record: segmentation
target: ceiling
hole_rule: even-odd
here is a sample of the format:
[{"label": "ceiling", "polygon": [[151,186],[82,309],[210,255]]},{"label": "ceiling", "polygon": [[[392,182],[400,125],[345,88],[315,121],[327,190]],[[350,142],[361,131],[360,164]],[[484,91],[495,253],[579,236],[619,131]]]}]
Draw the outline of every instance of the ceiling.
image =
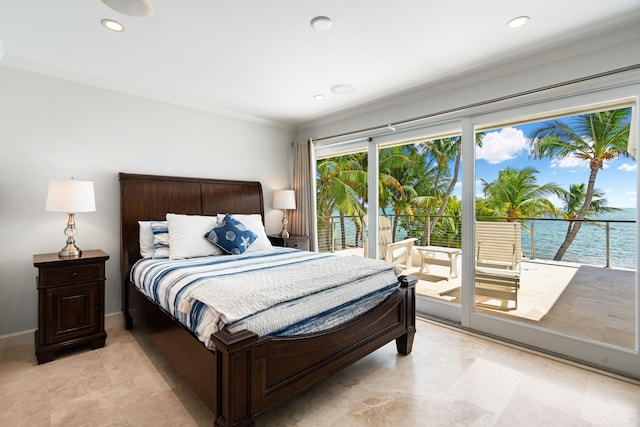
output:
[{"label": "ceiling", "polygon": [[[571,45],[593,34],[604,37],[614,29],[640,23],[640,0],[593,1],[557,0],[321,0],[179,0],[148,0],[154,11],[147,17],[133,17],[114,11],[98,0],[0,0],[0,64],[206,110],[294,128],[310,121],[353,109],[453,78],[460,79],[496,69],[506,70],[536,55],[541,57],[559,47]],[[329,16],[334,24],[328,31],[316,31],[309,23],[316,16]],[[117,33],[105,29],[99,22],[105,18],[116,19],[125,26],[126,31]],[[508,19],[527,14],[531,19],[527,25],[516,30],[506,27]],[[350,94],[333,94],[329,88],[337,84],[351,84],[356,90]],[[314,99],[314,95],[324,95],[324,100]]]}]

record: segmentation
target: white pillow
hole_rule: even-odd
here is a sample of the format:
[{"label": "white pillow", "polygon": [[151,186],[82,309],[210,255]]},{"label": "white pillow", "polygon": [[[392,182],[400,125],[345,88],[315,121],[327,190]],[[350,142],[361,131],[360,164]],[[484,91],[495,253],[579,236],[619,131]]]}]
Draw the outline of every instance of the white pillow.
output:
[{"label": "white pillow", "polygon": [[217,255],[222,255],[223,253],[219,248],[205,239],[204,235],[217,225],[217,216],[207,216],[175,214],[167,213],[166,218],[168,223],[169,237],[170,259],[179,259]]},{"label": "white pillow", "polygon": [[153,243],[153,232],[151,228],[151,221],[138,221],[139,227],[139,238],[140,254],[142,258],[148,258],[152,257],[154,252]]},{"label": "white pillow", "polygon": [[[256,240],[246,249],[245,253],[248,253],[272,248],[271,243],[266,234],[262,220],[262,216],[259,214],[239,214],[231,213],[232,216],[243,224],[256,235]],[[227,213],[218,213],[218,222],[221,223]]]}]

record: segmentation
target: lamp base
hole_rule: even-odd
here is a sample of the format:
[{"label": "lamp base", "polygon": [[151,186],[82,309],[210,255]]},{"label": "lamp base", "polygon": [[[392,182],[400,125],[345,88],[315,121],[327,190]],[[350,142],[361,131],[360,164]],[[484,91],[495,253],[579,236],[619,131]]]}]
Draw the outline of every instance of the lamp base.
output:
[{"label": "lamp base", "polygon": [[75,226],[74,217],[74,213],[69,213],[68,218],[67,227],[65,228],[64,233],[67,237],[66,246],[59,251],[58,254],[59,257],[72,258],[78,258],[81,254],[81,250],[75,245],[75,241],[74,237],[77,233],[77,229]]},{"label": "lamp base", "polygon": [[67,243],[67,245],[58,252],[58,256],[60,257],[69,258],[77,258],[81,256],[82,251],[73,243]]},{"label": "lamp base", "polygon": [[287,227],[288,221],[286,215],[286,209],[285,209],[283,214],[282,225],[281,237],[284,238],[289,238],[290,235],[286,227]]}]

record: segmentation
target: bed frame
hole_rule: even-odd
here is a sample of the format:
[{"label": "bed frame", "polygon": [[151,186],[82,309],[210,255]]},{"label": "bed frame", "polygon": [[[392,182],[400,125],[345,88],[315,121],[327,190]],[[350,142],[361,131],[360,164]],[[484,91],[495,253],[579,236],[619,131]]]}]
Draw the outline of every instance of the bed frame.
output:
[{"label": "bed frame", "polygon": [[401,287],[376,307],[352,321],[324,332],[294,337],[260,337],[249,331],[230,333],[223,330],[212,335],[216,351],[210,350],[165,311],[154,304],[129,283],[129,269],[140,258],[138,220],[164,220],[167,212],[185,214],[212,215],[224,213],[262,214],[264,223],[264,210],[262,188],[260,182],[188,178],[120,173],[121,205],[121,268],[123,288],[123,308],[127,330],[135,327],[144,333],[215,414],[215,426],[252,426],[257,415],[277,405],[393,340],[400,354],[406,355],[411,352],[415,328],[415,277],[401,276]]}]

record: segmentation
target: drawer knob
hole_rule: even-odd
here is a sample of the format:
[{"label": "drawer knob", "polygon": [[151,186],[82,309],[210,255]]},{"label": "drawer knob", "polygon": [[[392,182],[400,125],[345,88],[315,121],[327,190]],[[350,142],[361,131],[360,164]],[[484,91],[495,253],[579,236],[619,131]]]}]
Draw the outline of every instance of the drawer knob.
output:
[{"label": "drawer knob", "polygon": [[78,275],[79,274],[75,271],[72,271],[71,273],[71,277],[77,277]]}]

